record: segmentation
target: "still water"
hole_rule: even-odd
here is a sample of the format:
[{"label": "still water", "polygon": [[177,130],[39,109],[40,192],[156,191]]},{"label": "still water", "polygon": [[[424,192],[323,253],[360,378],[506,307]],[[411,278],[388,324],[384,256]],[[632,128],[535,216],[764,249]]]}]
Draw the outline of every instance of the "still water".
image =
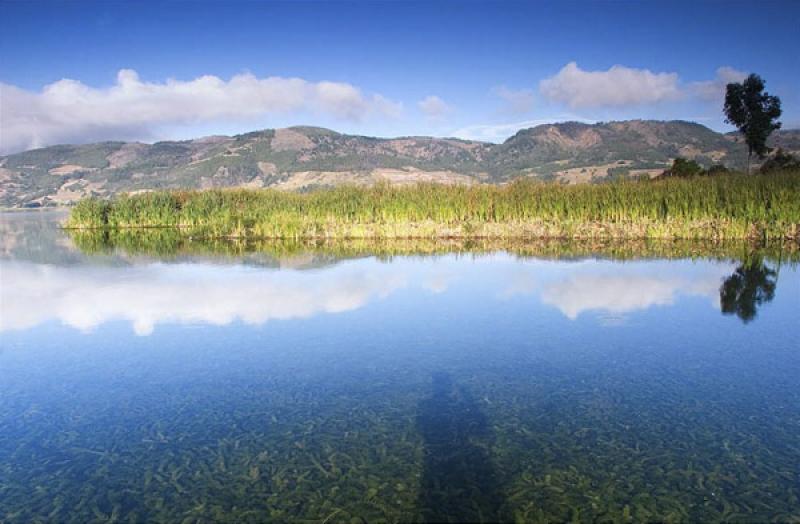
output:
[{"label": "still water", "polygon": [[422,256],[335,255],[328,251],[225,254],[180,252],[162,255],[111,249],[86,255],[57,227],[58,213],[2,214],[0,322],[0,521],[340,522],[475,521],[800,520],[800,269],[783,250],[752,254],[745,247],[704,259],[699,245],[676,257],[581,255],[536,257],[491,250]]}]

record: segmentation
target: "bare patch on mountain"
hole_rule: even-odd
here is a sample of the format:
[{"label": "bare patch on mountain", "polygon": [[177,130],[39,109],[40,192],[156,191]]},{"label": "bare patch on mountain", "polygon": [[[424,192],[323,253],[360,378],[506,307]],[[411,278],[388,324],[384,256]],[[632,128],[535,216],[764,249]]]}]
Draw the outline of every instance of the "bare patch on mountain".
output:
[{"label": "bare patch on mountain", "polygon": [[71,164],[67,164],[58,167],[49,169],[48,172],[52,175],[68,175],[80,171],[85,171],[90,170],[83,166]]},{"label": "bare patch on mountain", "polygon": [[305,135],[297,131],[290,129],[276,129],[275,134],[271,142],[271,148],[275,151],[300,150],[313,148],[315,144],[312,140]]}]

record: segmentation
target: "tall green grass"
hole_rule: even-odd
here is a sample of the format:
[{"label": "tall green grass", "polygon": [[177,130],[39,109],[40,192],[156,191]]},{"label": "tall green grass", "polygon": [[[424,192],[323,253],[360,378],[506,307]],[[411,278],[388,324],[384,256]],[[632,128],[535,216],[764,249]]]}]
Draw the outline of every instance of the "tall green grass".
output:
[{"label": "tall green grass", "polygon": [[269,190],[241,189],[157,192],[118,197],[108,202],[90,198],[75,205],[66,227],[81,228],[175,227],[188,236],[208,238],[393,238],[479,237],[684,238],[798,238],[800,234],[800,171],[758,176],[736,174],[643,182],[626,181],[593,185],[566,186],[521,180],[504,186],[489,185],[469,186],[427,184],[405,187],[382,185],[371,187],[343,186],[301,194]]}]

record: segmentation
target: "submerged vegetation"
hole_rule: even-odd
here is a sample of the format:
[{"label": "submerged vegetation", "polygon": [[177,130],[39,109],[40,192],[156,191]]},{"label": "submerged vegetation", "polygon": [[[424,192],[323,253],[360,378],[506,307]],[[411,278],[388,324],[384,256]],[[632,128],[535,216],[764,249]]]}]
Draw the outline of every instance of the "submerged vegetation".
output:
[{"label": "submerged vegetation", "polygon": [[[41,411],[25,396],[31,379],[18,374],[3,384],[0,418],[5,424],[0,450],[9,459],[0,464],[0,519],[4,522],[410,522],[433,521],[510,522],[686,522],[797,522],[796,423],[786,422],[795,412],[797,394],[789,382],[767,386],[745,380],[751,361],[733,362],[722,377],[708,377],[717,360],[688,352],[685,365],[645,366],[638,348],[614,347],[625,356],[609,367],[607,352],[587,352],[568,367],[539,345],[529,347],[535,357],[504,359],[478,368],[448,364],[454,371],[439,373],[431,359],[405,369],[392,351],[371,351],[370,358],[349,358],[336,351],[308,351],[308,342],[294,343],[291,359],[282,358],[275,341],[272,352],[210,346],[247,365],[236,371],[207,365],[221,353],[197,354],[197,347],[171,348],[182,360],[154,360],[165,368],[120,373],[111,361],[101,363],[108,376],[76,385],[41,386],[53,396]],[[395,336],[398,349],[414,343],[416,332]],[[434,337],[421,354],[442,350]],[[72,376],[66,371],[52,371],[57,378]]]},{"label": "submerged vegetation", "polygon": [[123,196],[108,201],[92,198],[81,201],[73,209],[66,226],[79,229],[176,228],[186,237],[217,238],[483,238],[672,238],[754,239],[800,238],[800,171],[787,171],[764,176],[732,174],[641,182],[624,181],[604,184],[567,186],[519,180],[506,185],[453,186],[422,184],[409,187],[382,185],[367,187],[343,186],[303,193],[245,189],[194,191],[165,191]]}]

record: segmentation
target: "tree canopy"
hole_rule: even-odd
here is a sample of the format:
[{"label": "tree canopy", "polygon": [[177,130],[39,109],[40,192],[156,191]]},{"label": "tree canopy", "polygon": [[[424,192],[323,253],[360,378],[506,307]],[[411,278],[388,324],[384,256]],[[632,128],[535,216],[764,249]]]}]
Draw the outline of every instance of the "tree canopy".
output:
[{"label": "tree canopy", "polygon": [[703,174],[703,167],[695,161],[678,157],[674,159],[671,168],[665,171],[664,175],[669,176],[688,177]]},{"label": "tree canopy", "polygon": [[761,165],[760,170],[761,173],[768,173],[776,171],[792,169],[800,169],[800,160],[791,154],[785,152],[779,147],[773,156],[772,156]]},{"label": "tree canopy", "polygon": [[727,83],[724,107],[724,112],[726,116],[726,122],[736,126],[744,136],[748,149],[748,170],[750,157],[755,153],[761,159],[769,152],[766,142],[770,134],[781,127],[781,123],[776,120],[782,115],[780,98],[764,92],[765,82],[761,77],[755,74],[751,74],[741,83]]}]

